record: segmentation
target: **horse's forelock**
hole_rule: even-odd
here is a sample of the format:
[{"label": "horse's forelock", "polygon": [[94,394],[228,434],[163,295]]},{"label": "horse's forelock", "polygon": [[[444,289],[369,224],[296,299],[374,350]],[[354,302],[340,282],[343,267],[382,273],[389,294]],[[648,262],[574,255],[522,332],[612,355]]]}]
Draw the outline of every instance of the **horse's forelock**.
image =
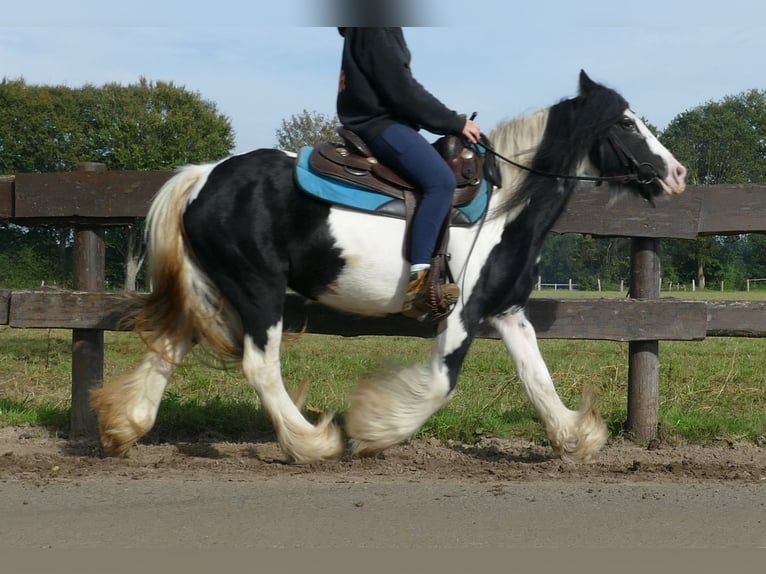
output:
[{"label": "horse's forelock", "polygon": [[630,107],[628,102],[617,91],[596,83],[595,86],[577,98],[579,119],[578,125],[584,129],[596,129],[600,131],[608,128]]}]

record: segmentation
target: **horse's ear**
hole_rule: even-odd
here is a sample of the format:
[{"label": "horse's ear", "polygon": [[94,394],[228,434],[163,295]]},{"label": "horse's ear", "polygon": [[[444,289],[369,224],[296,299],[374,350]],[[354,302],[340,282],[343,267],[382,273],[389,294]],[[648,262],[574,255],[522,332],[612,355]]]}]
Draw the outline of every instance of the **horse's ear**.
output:
[{"label": "horse's ear", "polygon": [[585,94],[592,90],[597,84],[589,77],[585,71],[581,69],[579,78],[580,94]]}]

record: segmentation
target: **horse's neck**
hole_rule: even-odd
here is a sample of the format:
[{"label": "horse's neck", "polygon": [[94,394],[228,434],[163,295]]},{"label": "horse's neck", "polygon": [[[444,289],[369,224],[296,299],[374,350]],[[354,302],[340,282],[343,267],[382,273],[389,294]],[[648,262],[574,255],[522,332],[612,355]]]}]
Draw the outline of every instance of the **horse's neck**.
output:
[{"label": "horse's neck", "polygon": [[[536,152],[542,141],[549,115],[549,107],[531,115],[508,121],[497,126],[490,134],[489,138],[494,148],[499,154],[525,166],[531,166]],[[502,189],[496,195],[496,199],[502,202],[507,202],[517,189],[527,172],[500,159],[498,161],[503,183]]]}]

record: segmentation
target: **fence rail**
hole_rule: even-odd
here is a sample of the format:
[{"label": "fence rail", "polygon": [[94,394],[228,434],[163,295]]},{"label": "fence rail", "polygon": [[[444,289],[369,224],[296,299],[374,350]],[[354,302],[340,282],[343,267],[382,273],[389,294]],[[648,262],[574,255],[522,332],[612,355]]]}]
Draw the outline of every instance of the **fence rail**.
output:
[{"label": "fence rail", "polygon": [[[528,302],[527,313],[536,330],[538,337],[544,339],[586,339],[624,342],[650,340],[697,341],[710,337],[766,337],[766,301],[691,301],[671,298],[653,299],[569,299],[535,298]],[[38,290],[0,290],[0,324],[21,329],[81,329],[105,331],[125,331],[131,328],[121,320],[128,305],[125,294],[101,292],[81,292],[47,288]],[[362,317],[333,310],[295,294],[288,294],[284,318],[285,330],[300,330],[314,334],[329,334],[349,337],[358,336],[394,336],[431,337],[434,331],[427,325],[400,316],[382,317]],[[498,338],[497,333],[488,325],[479,332],[481,338]],[[132,296],[140,298],[146,295],[139,293]]]},{"label": "fence rail", "polygon": [[[604,236],[693,239],[701,235],[720,235],[757,232],[766,232],[766,184],[690,186],[683,195],[657,199],[655,208],[650,206],[642,199],[627,193],[614,202],[607,189],[583,184],[575,193],[552,230],[560,233],[571,232]],[[79,171],[35,174],[20,174],[0,177],[0,221],[8,221],[23,225],[125,225],[145,216],[154,193],[172,175],[173,171],[99,171],[100,164],[84,163]]]},{"label": "fence rail", "polygon": [[[553,230],[562,233],[571,232],[632,238],[630,290],[635,299],[531,299],[527,310],[540,338],[599,339],[629,342],[628,432],[638,439],[649,439],[656,433],[659,379],[659,340],[701,340],[709,336],[766,337],[766,302],[709,302],[659,298],[659,238],[694,238],[701,235],[766,232],[766,185],[691,186],[684,195],[658,200],[655,208],[630,194],[612,202],[608,190],[586,185],[577,190]],[[75,230],[75,291],[51,290],[0,290],[0,323],[16,328],[60,328],[73,330],[71,435],[91,435],[95,430],[95,419],[87,404],[88,390],[103,380],[103,331],[126,328],[118,323],[126,304],[124,296],[103,292],[104,257],[103,228],[131,223],[145,216],[154,193],[173,173],[169,171],[104,171],[101,164],[83,163],[76,172],[0,176],[0,221],[26,225],[74,226]],[[403,317],[363,318],[337,312],[290,294],[285,313],[285,325],[312,333],[347,336],[374,335],[432,336],[431,328]],[[489,328],[479,336],[497,337]]]}]

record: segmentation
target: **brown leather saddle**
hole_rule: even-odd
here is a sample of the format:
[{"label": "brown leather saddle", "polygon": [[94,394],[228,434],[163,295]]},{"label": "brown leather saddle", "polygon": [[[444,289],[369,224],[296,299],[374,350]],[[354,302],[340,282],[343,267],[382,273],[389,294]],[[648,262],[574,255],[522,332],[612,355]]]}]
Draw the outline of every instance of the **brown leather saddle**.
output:
[{"label": "brown leather saddle", "polygon": [[[320,174],[360,186],[404,201],[407,206],[407,216],[408,222],[419,197],[417,187],[392,169],[378,161],[364,142],[357,134],[339,125],[336,131],[343,142],[322,142],[316,145],[309,159],[311,169]],[[464,145],[459,137],[451,135],[442,137],[433,144],[451,168],[456,178],[457,184],[453,197],[452,206],[465,205],[474,199],[481,188],[483,173],[481,155],[474,150]]]}]

